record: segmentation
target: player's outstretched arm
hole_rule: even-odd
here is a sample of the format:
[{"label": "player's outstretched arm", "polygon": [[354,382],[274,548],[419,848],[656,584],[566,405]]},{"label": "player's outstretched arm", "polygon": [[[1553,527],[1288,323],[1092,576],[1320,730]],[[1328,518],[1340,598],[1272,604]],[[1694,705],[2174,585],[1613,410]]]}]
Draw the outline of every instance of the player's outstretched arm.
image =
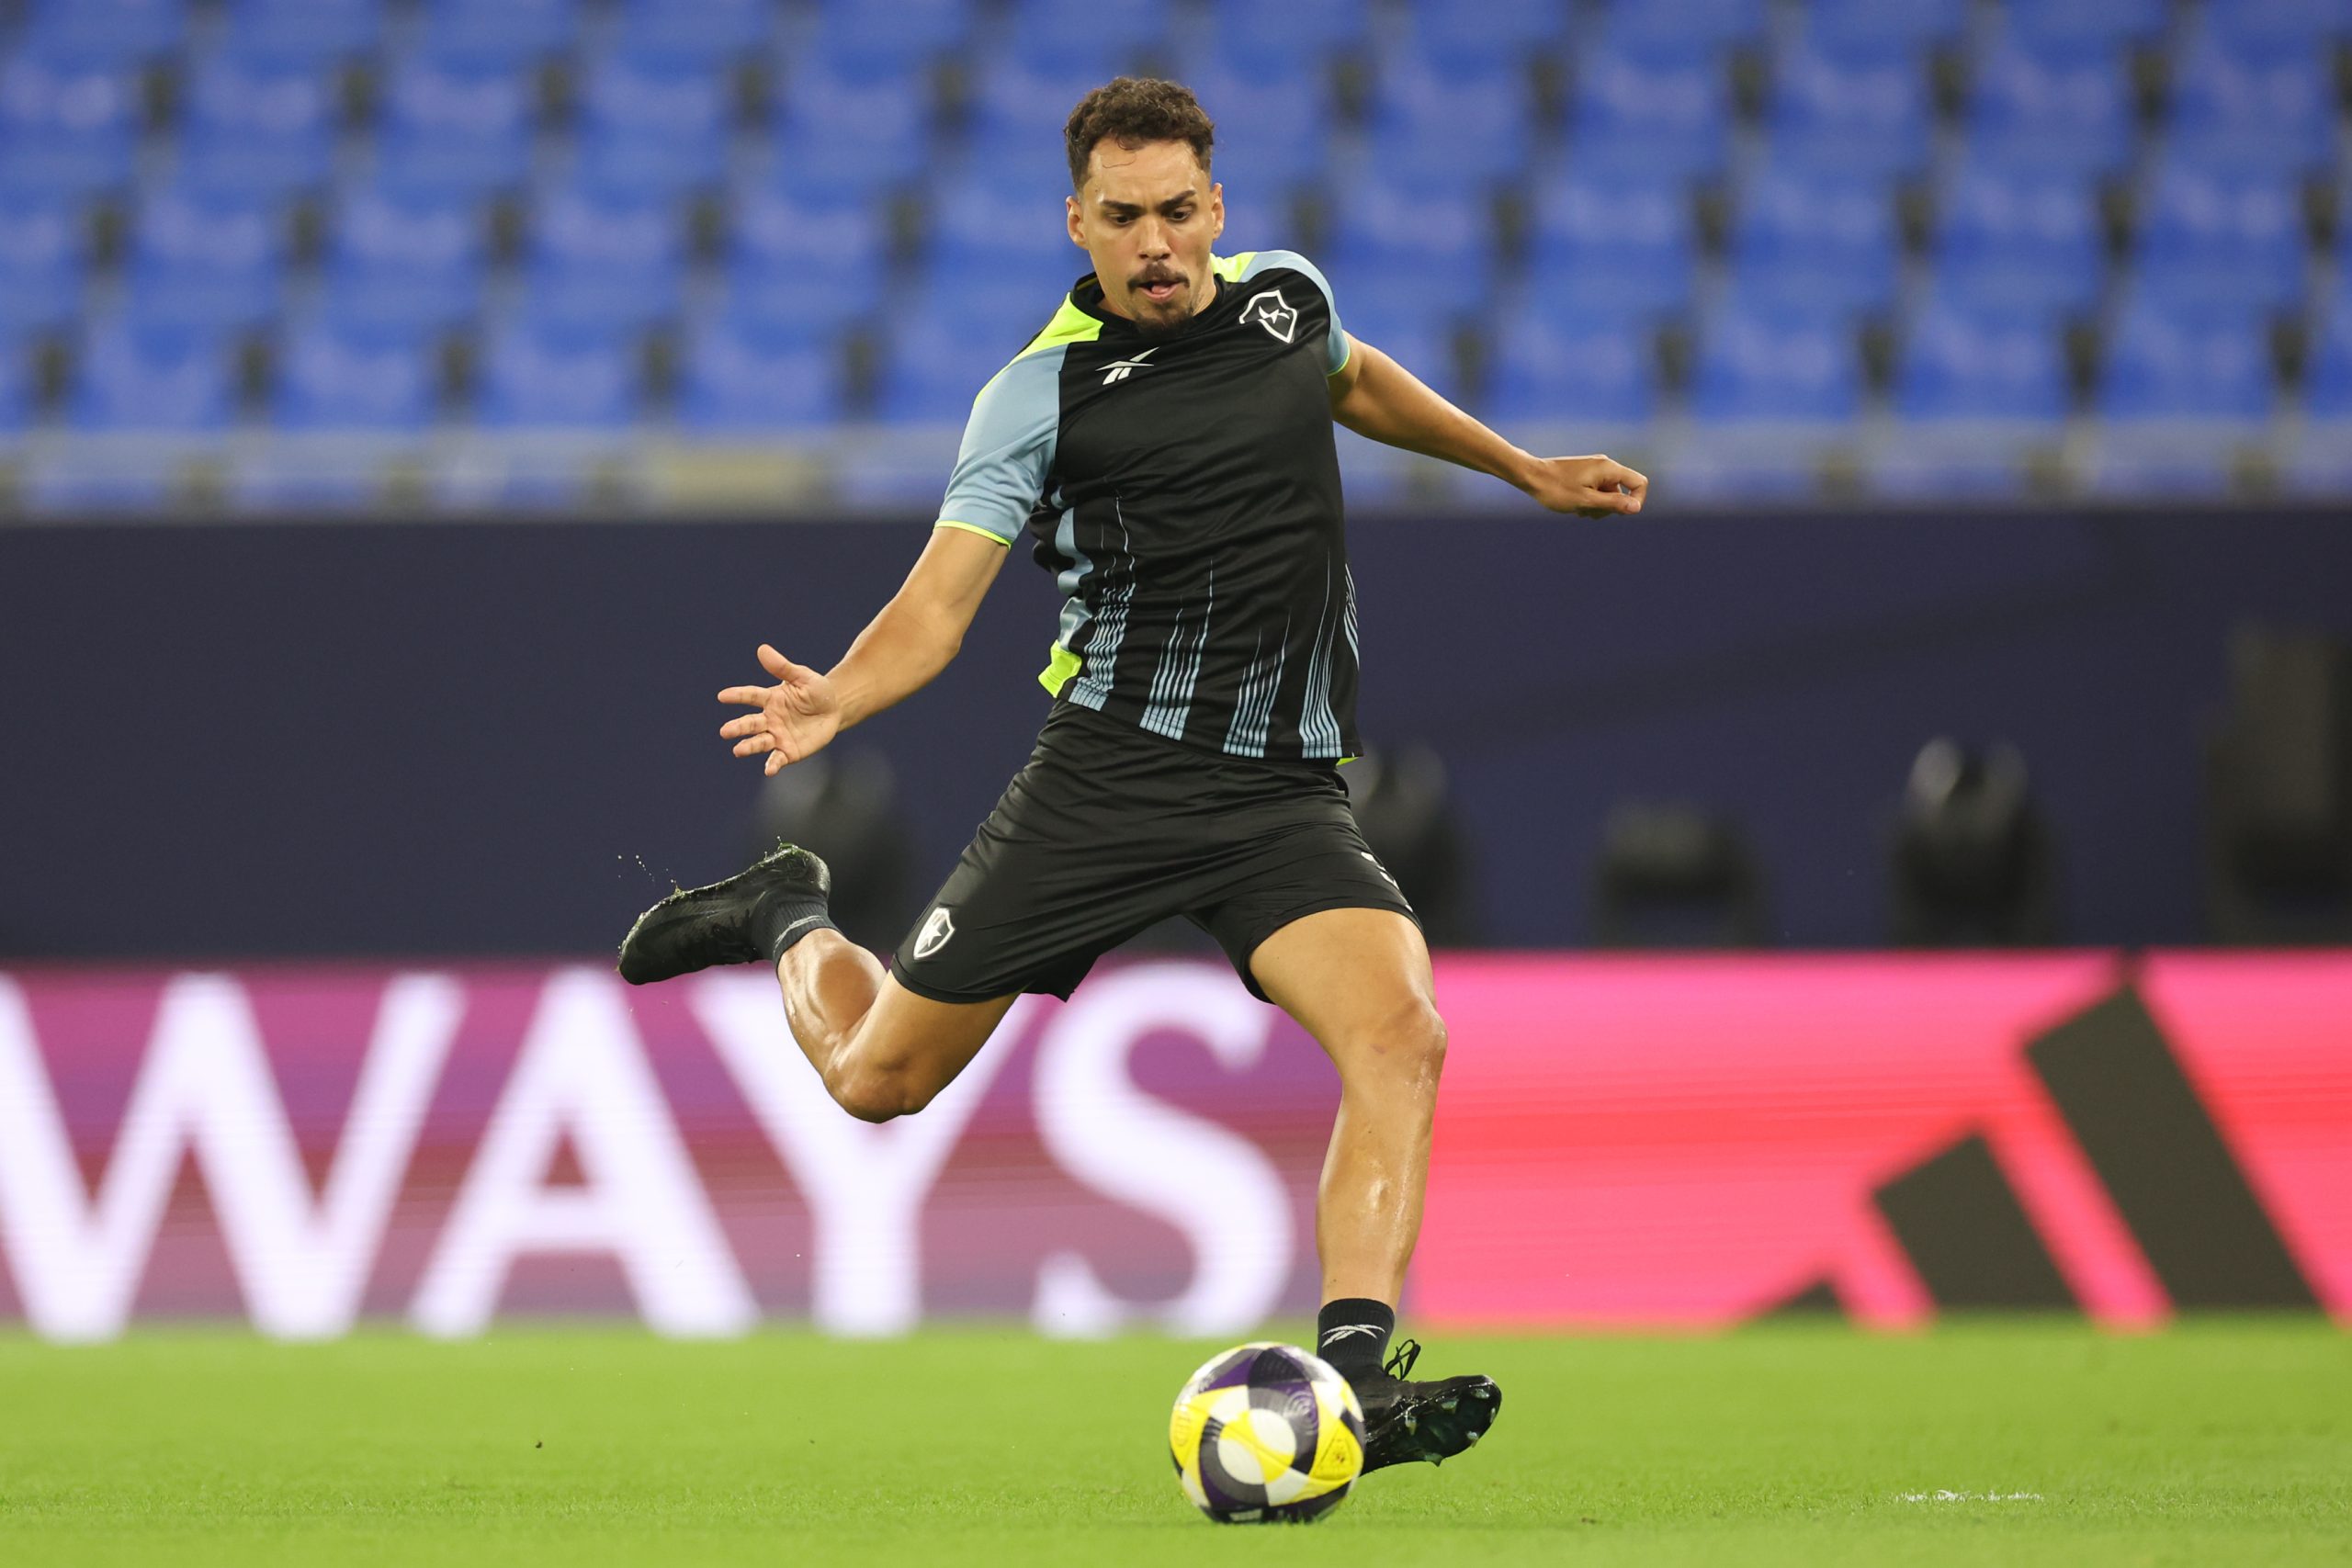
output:
[{"label": "player's outstretched arm", "polygon": [[1435,392],[1393,358],[1359,338],[1352,338],[1348,360],[1328,381],[1334,418],[1369,439],[1444,459],[1510,482],[1550,510],[1596,517],[1640,513],[1648,482],[1644,475],[1602,455],[1541,458],[1515,446]]},{"label": "player's outstretched arm", "polygon": [[761,664],[778,682],[774,686],[739,685],[721,690],[718,700],[754,710],[727,722],[719,731],[741,758],[765,754],[768,775],[822,749],[839,732],[904,699],[936,677],[955,657],[975,614],[1009,551],[1004,544],[958,529],[939,528],[900,589],[831,671],[823,673],[794,662],[768,644],[757,649]]}]

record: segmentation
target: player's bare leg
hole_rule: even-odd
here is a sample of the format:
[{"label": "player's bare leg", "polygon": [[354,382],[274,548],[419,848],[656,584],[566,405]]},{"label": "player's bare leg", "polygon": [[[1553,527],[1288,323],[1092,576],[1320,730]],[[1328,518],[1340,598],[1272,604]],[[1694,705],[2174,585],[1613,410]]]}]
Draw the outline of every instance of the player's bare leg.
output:
[{"label": "player's bare leg", "polygon": [[1012,995],[976,1003],[944,1003],[916,995],[896,982],[874,955],[831,930],[819,930],[784,952],[775,965],[787,1020],[796,1041],[836,1101],[861,1120],[879,1122],[921,1111],[970,1063],[1015,1000]]},{"label": "player's bare leg", "polygon": [[1406,1340],[1384,1371],[1381,1361],[1421,1220],[1434,1110],[1446,1044],[1445,1028],[1435,1006],[1430,959],[1420,933],[1408,919],[1389,909],[1348,908],[1318,912],[1290,923],[1258,947],[1250,967],[1261,989],[1317,1039],[1340,1072],[1342,1097],[1318,1190],[1317,1233],[1325,1285],[1317,1349],[1356,1385],[1367,1419],[1367,1469],[1411,1460],[1441,1461],[1477,1442],[1499,1411],[1500,1391],[1483,1376],[1408,1382],[1419,1346]]}]

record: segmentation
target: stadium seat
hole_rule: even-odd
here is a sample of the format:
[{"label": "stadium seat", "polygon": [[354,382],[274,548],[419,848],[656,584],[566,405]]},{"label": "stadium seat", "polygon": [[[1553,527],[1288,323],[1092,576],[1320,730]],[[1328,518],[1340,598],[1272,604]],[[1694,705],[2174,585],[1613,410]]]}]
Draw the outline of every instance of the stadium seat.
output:
[{"label": "stadium seat", "polygon": [[280,341],[270,417],[278,429],[293,432],[411,433],[423,430],[435,420],[438,358],[435,341],[429,333],[389,329],[322,316],[295,328]]},{"label": "stadium seat", "polygon": [[584,74],[580,94],[581,116],[574,182],[619,196],[672,193],[715,185],[723,175],[729,130],[729,82],[720,68],[692,59],[639,57],[615,52],[600,59]]},{"label": "stadium seat", "polygon": [[1091,71],[1100,81],[1146,63],[1167,46],[1168,6],[1163,0],[1016,0],[1007,39],[1011,52],[1045,74]]},{"label": "stadium seat", "polygon": [[524,69],[571,44],[579,25],[578,0],[427,0],[424,33],[426,49],[441,57],[481,66]]},{"label": "stadium seat", "polygon": [[1828,49],[1813,38],[1782,51],[1777,62],[1770,122],[1771,157],[1784,166],[1873,175],[1905,174],[1923,165],[1928,156],[1929,122],[1927,70],[1916,48],[1903,43]]},{"label": "stadium seat", "polygon": [[1552,308],[1550,291],[1535,284],[1541,300],[1523,301],[1491,335],[1491,369],[1478,407],[1487,419],[1520,423],[1629,423],[1649,420],[1657,410],[1656,364],[1649,333],[1621,310],[1578,308],[1583,302],[1571,296]]},{"label": "stadium seat", "polygon": [[1063,205],[1069,189],[1067,168],[1057,146],[1050,162],[1041,159],[1011,171],[977,163],[944,169],[922,201],[927,264],[944,273],[979,276],[1001,265],[1041,272],[1084,270],[1085,259],[1067,237]]},{"label": "stadium seat", "polygon": [[[2059,46],[2028,40],[2013,26],[2010,34],[1977,59],[1967,112],[1967,137],[1973,162],[2040,174],[2110,174],[2130,157],[2136,134],[2130,85],[2118,51],[2102,44]],[[2033,7],[2011,7],[2012,21]]]},{"label": "stadium seat", "polygon": [[2141,294],[2153,303],[2179,310],[2196,310],[2210,306],[2278,310],[2301,298],[2307,256],[2299,191],[2287,180],[2168,163],[2159,170],[2144,203],[2135,250],[2134,277]]},{"label": "stadium seat", "polygon": [[2269,42],[2236,36],[2210,26],[2177,52],[2173,70],[2167,155],[2175,162],[2191,160],[2231,172],[2299,174],[2323,166],[2335,157],[2337,118],[2333,58],[2305,39]]},{"label": "stadium seat", "polygon": [[1805,313],[1845,316],[1883,308],[1891,301],[1896,281],[1898,247],[1892,190],[1880,180],[1821,175],[1813,171],[1767,167],[1743,182],[1732,236],[1731,257],[1736,287],[1749,299]]},{"label": "stadium seat", "polygon": [[2352,35],[2352,5],[2344,0],[2228,0],[2227,4],[2205,6],[2199,19],[2212,39],[2225,48],[2266,54],[2293,49],[2321,53],[2332,43],[2340,43]]},{"label": "stadium seat", "polygon": [[533,210],[524,284],[533,310],[546,321],[572,321],[639,329],[678,310],[683,287],[684,221],[679,204],[671,198],[616,198],[609,193],[560,186],[541,195]]},{"label": "stadium seat", "polygon": [[965,421],[979,390],[1040,329],[1056,305],[1050,296],[1035,296],[1025,309],[1012,295],[992,295],[971,300],[956,299],[943,279],[914,296],[908,309],[892,311],[888,324],[876,413],[886,423],[907,424],[960,424]]},{"label": "stadium seat", "polygon": [[1706,54],[1668,50],[1635,52],[1611,38],[1579,61],[1571,119],[1568,162],[1578,173],[1669,182],[1718,172],[1724,164],[1729,148],[1732,107],[1729,77],[1720,62]]},{"label": "stadium seat", "polygon": [[7,331],[5,322],[0,322],[0,434],[15,434],[23,432],[31,422],[32,407],[29,369],[30,351],[24,338]]},{"label": "stadium seat", "polygon": [[[2310,355],[2304,378],[2304,410],[2313,421],[2340,422],[2352,421],[2352,278],[2340,274],[2335,294],[2319,310],[2311,340]],[[2352,445],[2346,452],[2347,464],[2352,464]]]},{"label": "stadium seat", "polygon": [[487,225],[481,209],[470,201],[421,195],[400,186],[368,184],[346,189],[330,217],[325,271],[330,314],[356,325],[418,330],[445,328],[476,312],[480,306],[485,276]]},{"label": "stadium seat", "polygon": [[1532,301],[1566,300],[1583,310],[1653,314],[1681,310],[1690,298],[1697,249],[1692,205],[1681,188],[1651,181],[1595,177],[1577,173],[1539,184],[1532,196],[1532,237],[1528,270]]},{"label": "stadium seat", "polygon": [[88,433],[210,433],[227,429],[234,413],[228,340],[217,331],[177,328],[117,317],[91,323],[80,340],[65,412],[72,428]]},{"label": "stadium seat", "polygon": [[178,142],[175,178],[182,186],[260,200],[282,199],[291,192],[322,184],[329,175],[336,131],[334,86],[328,72],[307,59],[278,54],[220,49],[198,61],[191,73]]},{"label": "stadium seat", "polygon": [[2251,422],[2267,417],[2274,396],[2268,338],[2251,311],[2221,310],[2191,314],[2136,295],[2122,313],[2108,344],[2097,400],[2098,412],[2112,421]]},{"label": "stadium seat", "polygon": [[876,74],[902,79],[944,56],[962,50],[970,39],[976,23],[977,0],[897,0],[886,6],[871,0],[822,0],[808,58],[829,75],[860,77]]},{"label": "stadium seat", "polygon": [[1970,7],[1967,0],[1815,0],[1806,12],[1805,26],[1811,41],[1833,54],[1895,49],[1917,51],[1958,40],[1966,28]]},{"label": "stadium seat", "polygon": [[1347,316],[1350,293],[1374,288],[1413,293],[1436,310],[1459,310],[1485,299],[1493,285],[1495,247],[1490,214],[1484,198],[1456,186],[1416,187],[1367,179],[1351,182],[1334,207],[1324,267],[1339,294],[1343,321]]},{"label": "stadium seat", "polygon": [[252,326],[276,309],[289,237],[285,214],[275,205],[167,186],[143,200],[135,218],[129,276],[131,310],[143,322],[217,333]]},{"label": "stadium seat", "polygon": [[837,74],[814,61],[802,60],[779,86],[780,102],[774,126],[774,152],[781,172],[806,186],[862,195],[898,185],[914,174],[928,154],[932,113],[926,82],[910,67],[894,73]]},{"label": "stadium seat", "polygon": [[1974,166],[1962,168],[1941,193],[1931,252],[1939,289],[1961,309],[1996,313],[2056,315],[2086,310],[2096,299],[2106,269],[2094,192],[2087,178],[2077,175]]},{"label": "stadium seat", "polygon": [[377,47],[384,28],[385,0],[232,0],[227,17],[226,48],[237,52],[324,65],[364,53]]},{"label": "stadium seat", "polygon": [[2091,46],[2109,51],[2152,43],[2160,36],[2170,20],[2171,0],[2033,0],[2028,3],[2004,6],[2007,21],[2016,37],[2028,45],[2070,50]]},{"label": "stadium seat", "polygon": [[1442,75],[1478,77],[1501,69],[1523,69],[1530,57],[1561,51],[1566,42],[1566,9],[1555,0],[1487,0],[1470,6],[1449,0],[1419,0],[1411,6],[1408,47],[1413,57]]},{"label": "stadium seat", "polygon": [[678,420],[682,428],[703,435],[744,435],[772,430],[802,428],[838,422],[844,412],[841,355],[836,339],[794,331],[769,319],[727,315],[701,321],[690,333],[684,348]]},{"label": "stadium seat", "polygon": [[528,171],[535,104],[533,82],[526,71],[499,63],[478,63],[421,52],[411,56],[392,72],[385,92],[385,118],[377,151],[382,179],[426,196],[475,197],[518,184]]},{"label": "stadium seat", "polygon": [[1207,50],[1177,65],[1177,77],[1192,88],[1217,125],[1214,162],[1218,178],[1226,181],[1226,169],[1246,170],[1261,196],[1283,197],[1303,181],[1323,175],[1335,117],[1329,73],[1297,59],[1273,64],[1238,63],[1224,53]]},{"label": "stadium seat", "polygon": [[2058,333],[2048,321],[2030,316],[1984,312],[1947,299],[1932,301],[1908,324],[1895,389],[1895,411],[1905,421],[2059,421],[2068,412],[2066,369]]},{"label": "stadium seat", "polygon": [[1336,54],[1363,47],[1370,33],[1368,0],[1286,0],[1282,6],[1269,6],[1262,0],[1212,0],[1210,30],[1218,51],[1238,68],[1278,72],[1297,68],[1320,69]]},{"label": "stadium seat", "polygon": [[1483,183],[1523,174],[1532,152],[1534,109],[1527,73],[1515,64],[1443,76],[1418,63],[1392,57],[1383,68],[1369,130],[1371,164],[1380,177],[1432,187]]},{"label": "stadium seat", "polygon": [[1463,382],[1455,342],[1457,321],[1454,313],[1409,286],[1409,278],[1373,276],[1351,284],[1333,278],[1342,329],[1382,350],[1442,395],[1458,402],[1470,401],[1469,389]]},{"label": "stadium seat", "polygon": [[680,4],[675,0],[625,0],[614,45],[616,52],[638,60],[712,67],[753,52],[768,45],[778,18],[775,0],[694,0],[694,4]]},{"label": "stadium seat", "polygon": [[21,352],[25,334],[54,330],[78,311],[83,296],[89,240],[88,225],[78,205],[55,199],[11,199],[0,195],[0,344],[11,356]]},{"label": "stadium seat", "polygon": [[0,65],[0,187],[14,195],[76,199],[125,184],[131,174],[139,120],[139,85],[134,73],[116,62],[48,52],[25,45]]},{"label": "stadium seat", "polygon": [[1861,386],[1857,344],[1850,327],[1833,318],[1747,307],[1735,298],[1704,321],[1693,378],[1690,407],[1695,417],[1708,423],[1821,425],[1850,422],[1859,412]]},{"label": "stadium seat", "polygon": [[1645,58],[1713,58],[1730,47],[1761,42],[1770,28],[1767,0],[1609,0],[1605,24],[1611,39],[1619,47]]},{"label": "stadium seat", "polygon": [[40,0],[32,6],[26,29],[26,43],[42,51],[130,65],[165,54],[176,48],[185,37],[189,8],[187,0]]},{"label": "stadium seat", "polygon": [[801,325],[824,324],[837,329],[870,310],[879,302],[888,266],[887,221],[878,203],[867,197],[800,190],[786,183],[766,181],[738,189],[729,206],[731,224],[726,250],[731,310],[743,318]]},{"label": "stadium seat", "polygon": [[475,415],[478,423],[493,429],[605,431],[627,428],[642,414],[643,385],[640,343],[635,333],[606,323],[571,319],[549,320],[526,311],[494,327],[484,341]]}]

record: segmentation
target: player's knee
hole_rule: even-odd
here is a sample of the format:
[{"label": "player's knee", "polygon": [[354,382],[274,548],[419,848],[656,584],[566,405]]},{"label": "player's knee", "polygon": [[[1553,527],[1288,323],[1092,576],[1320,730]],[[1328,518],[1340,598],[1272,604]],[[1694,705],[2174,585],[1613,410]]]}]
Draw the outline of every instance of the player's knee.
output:
[{"label": "player's knee", "polygon": [[1388,1010],[1362,1027],[1356,1043],[1344,1055],[1385,1077],[1434,1085],[1442,1071],[1447,1045],[1447,1029],[1442,1017],[1428,998],[1417,998]]},{"label": "player's knee", "polygon": [[826,1082],[832,1098],[847,1113],[864,1122],[880,1123],[922,1111],[934,1096],[935,1090],[917,1083],[905,1073],[858,1066],[829,1076]]}]

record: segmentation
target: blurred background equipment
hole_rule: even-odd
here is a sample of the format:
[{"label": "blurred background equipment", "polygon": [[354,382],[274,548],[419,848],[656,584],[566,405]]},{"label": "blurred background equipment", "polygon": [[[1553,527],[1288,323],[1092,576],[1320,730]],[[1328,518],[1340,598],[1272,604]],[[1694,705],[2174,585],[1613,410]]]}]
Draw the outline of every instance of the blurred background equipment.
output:
[{"label": "blurred background equipment", "polygon": [[2352,646],[2316,635],[2248,626],[2233,640],[2231,705],[2208,750],[2209,807],[2207,847],[2211,933],[2215,941],[2240,946],[2352,942]]},{"label": "blurred background equipment", "polygon": [[2055,857],[2048,830],[2030,796],[2025,761],[2016,748],[2004,743],[1977,750],[1943,737],[1924,746],[1910,771],[1890,853],[1892,942],[1902,947],[2003,947],[2052,945],[2060,941]]},{"label": "blurred background equipment", "polygon": [[1609,813],[1591,892],[1592,941],[1599,948],[1760,948],[1771,941],[1762,872],[1745,836],[1731,818],[1685,803],[1626,801]]},{"label": "blurred background equipment", "polygon": [[891,764],[878,752],[852,746],[831,748],[763,781],[757,799],[744,863],[773,850],[780,840],[813,850],[826,861],[834,877],[830,908],[836,924],[853,942],[887,955],[903,939],[931,885],[917,889],[909,828]]},{"label": "blurred background equipment", "polygon": [[1367,842],[1415,909],[1427,940],[1432,947],[1477,945],[1480,941],[1468,847],[1461,834],[1442,759],[1425,744],[1371,752],[1341,769],[1354,815]]}]

